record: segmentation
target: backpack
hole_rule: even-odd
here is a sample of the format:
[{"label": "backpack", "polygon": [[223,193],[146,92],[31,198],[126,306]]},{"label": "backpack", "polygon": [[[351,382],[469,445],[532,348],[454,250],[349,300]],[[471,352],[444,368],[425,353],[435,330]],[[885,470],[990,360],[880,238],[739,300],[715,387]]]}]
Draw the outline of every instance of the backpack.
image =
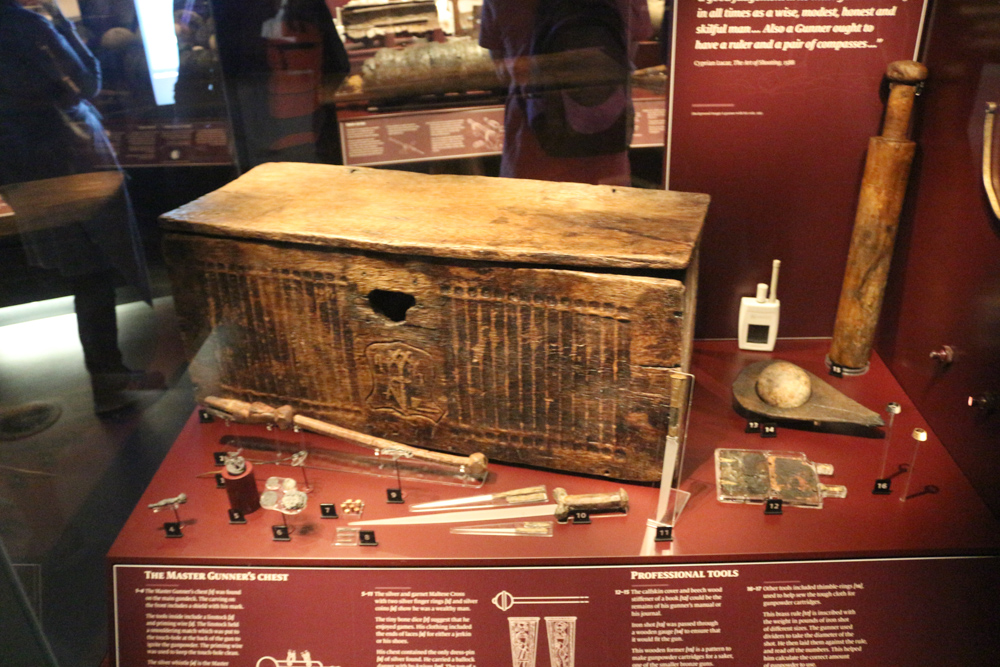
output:
[{"label": "backpack", "polygon": [[[630,66],[627,27],[616,0],[539,0],[530,47],[531,63],[529,83],[522,88],[521,100],[530,126],[544,151],[554,157],[583,157],[610,154],[627,150],[631,140],[634,114],[629,87]],[[598,63],[587,72],[586,63]],[[592,80],[594,74],[598,75],[598,82]]]}]

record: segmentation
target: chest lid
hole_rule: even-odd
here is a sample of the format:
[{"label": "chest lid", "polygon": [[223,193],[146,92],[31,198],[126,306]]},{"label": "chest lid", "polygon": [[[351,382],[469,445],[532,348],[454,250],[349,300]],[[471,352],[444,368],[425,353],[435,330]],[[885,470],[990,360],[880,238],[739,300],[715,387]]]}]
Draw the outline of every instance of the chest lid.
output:
[{"label": "chest lid", "polygon": [[709,201],[708,195],[657,190],[476,176],[432,175],[380,169],[296,163],[268,163],[257,167],[219,189],[160,216],[164,229],[213,236],[462,260],[634,269],[682,269],[688,266],[703,225]]}]

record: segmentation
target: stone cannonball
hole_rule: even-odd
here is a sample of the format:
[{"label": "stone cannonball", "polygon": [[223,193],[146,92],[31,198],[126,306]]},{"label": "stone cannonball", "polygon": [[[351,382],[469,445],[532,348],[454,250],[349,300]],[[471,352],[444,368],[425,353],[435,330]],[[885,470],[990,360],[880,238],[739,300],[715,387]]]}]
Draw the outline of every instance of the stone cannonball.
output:
[{"label": "stone cannonball", "polygon": [[801,368],[789,362],[783,361],[775,361],[767,366],[760,374],[756,383],[756,390],[759,397],[766,403],[775,407],[784,408],[793,408],[801,406],[811,397],[811,381],[809,375]]}]

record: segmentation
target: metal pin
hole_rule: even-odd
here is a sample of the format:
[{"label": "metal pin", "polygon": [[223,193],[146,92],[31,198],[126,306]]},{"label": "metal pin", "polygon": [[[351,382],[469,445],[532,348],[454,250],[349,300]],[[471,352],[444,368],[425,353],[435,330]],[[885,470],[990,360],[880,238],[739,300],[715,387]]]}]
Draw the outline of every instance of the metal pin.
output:
[{"label": "metal pin", "polygon": [[926,485],[923,490],[915,493],[908,498],[911,499],[922,495],[929,494],[936,494],[941,490],[935,485]]},{"label": "metal pin", "polygon": [[912,437],[916,442],[914,447],[913,456],[909,465],[909,473],[906,484],[900,499],[901,502],[906,501],[912,479],[920,443],[927,440],[927,432],[921,428],[915,428],[912,433]]},{"label": "metal pin", "polygon": [[890,402],[885,409],[889,416],[888,424],[886,428],[885,444],[882,462],[879,475],[877,479],[885,479],[885,472],[888,454],[891,441],[894,419],[896,415],[901,413],[901,407],[899,403],[895,402]]}]

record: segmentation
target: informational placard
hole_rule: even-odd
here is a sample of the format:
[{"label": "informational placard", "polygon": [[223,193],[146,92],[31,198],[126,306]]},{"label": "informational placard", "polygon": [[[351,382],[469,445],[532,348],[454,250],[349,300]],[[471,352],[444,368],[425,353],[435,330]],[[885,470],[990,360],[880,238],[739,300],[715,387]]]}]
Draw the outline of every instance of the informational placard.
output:
[{"label": "informational placard", "polygon": [[227,122],[208,120],[207,121],[149,122],[129,122],[122,125],[109,124],[108,133],[120,163],[126,167],[163,166],[220,165],[232,164]]},{"label": "informational placard", "polygon": [[635,111],[633,135],[631,143],[631,148],[664,147],[666,122],[666,106],[663,98],[653,98],[637,97],[633,99]]},{"label": "informational placard", "polygon": [[[446,109],[430,111],[377,114],[341,120],[340,127],[344,165],[368,166],[499,155],[503,148],[504,126],[504,108],[500,106]],[[633,148],[662,146],[664,142],[666,112],[663,98],[636,98],[634,102],[635,110],[635,126],[632,143]]]},{"label": "informational placard", "polygon": [[113,569],[115,617],[114,656],[119,667],[294,667],[352,667],[382,665],[421,667],[618,665],[636,667],[826,667],[834,665],[940,664],[998,664],[1000,653],[993,636],[1000,606],[996,593],[1000,578],[995,557],[891,560],[747,563],[709,565],[488,568],[283,568],[116,565]]},{"label": "informational placard", "polygon": [[402,163],[500,154],[503,141],[503,107],[477,107],[465,109],[451,109],[429,112],[381,114],[341,121],[341,133],[344,164],[357,166]]},{"label": "informational placard", "polygon": [[765,282],[772,258],[782,260],[782,319],[779,336],[827,336],[831,334],[869,136],[879,134],[883,109],[882,80],[889,62],[916,59],[925,9],[922,0],[695,0],[674,3],[674,42],[665,169],[669,189],[711,194],[712,201],[702,243],[702,267],[699,289],[699,312],[713,312],[711,330],[699,329],[700,337],[735,337],[739,297],[753,295],[756,282]]}]

